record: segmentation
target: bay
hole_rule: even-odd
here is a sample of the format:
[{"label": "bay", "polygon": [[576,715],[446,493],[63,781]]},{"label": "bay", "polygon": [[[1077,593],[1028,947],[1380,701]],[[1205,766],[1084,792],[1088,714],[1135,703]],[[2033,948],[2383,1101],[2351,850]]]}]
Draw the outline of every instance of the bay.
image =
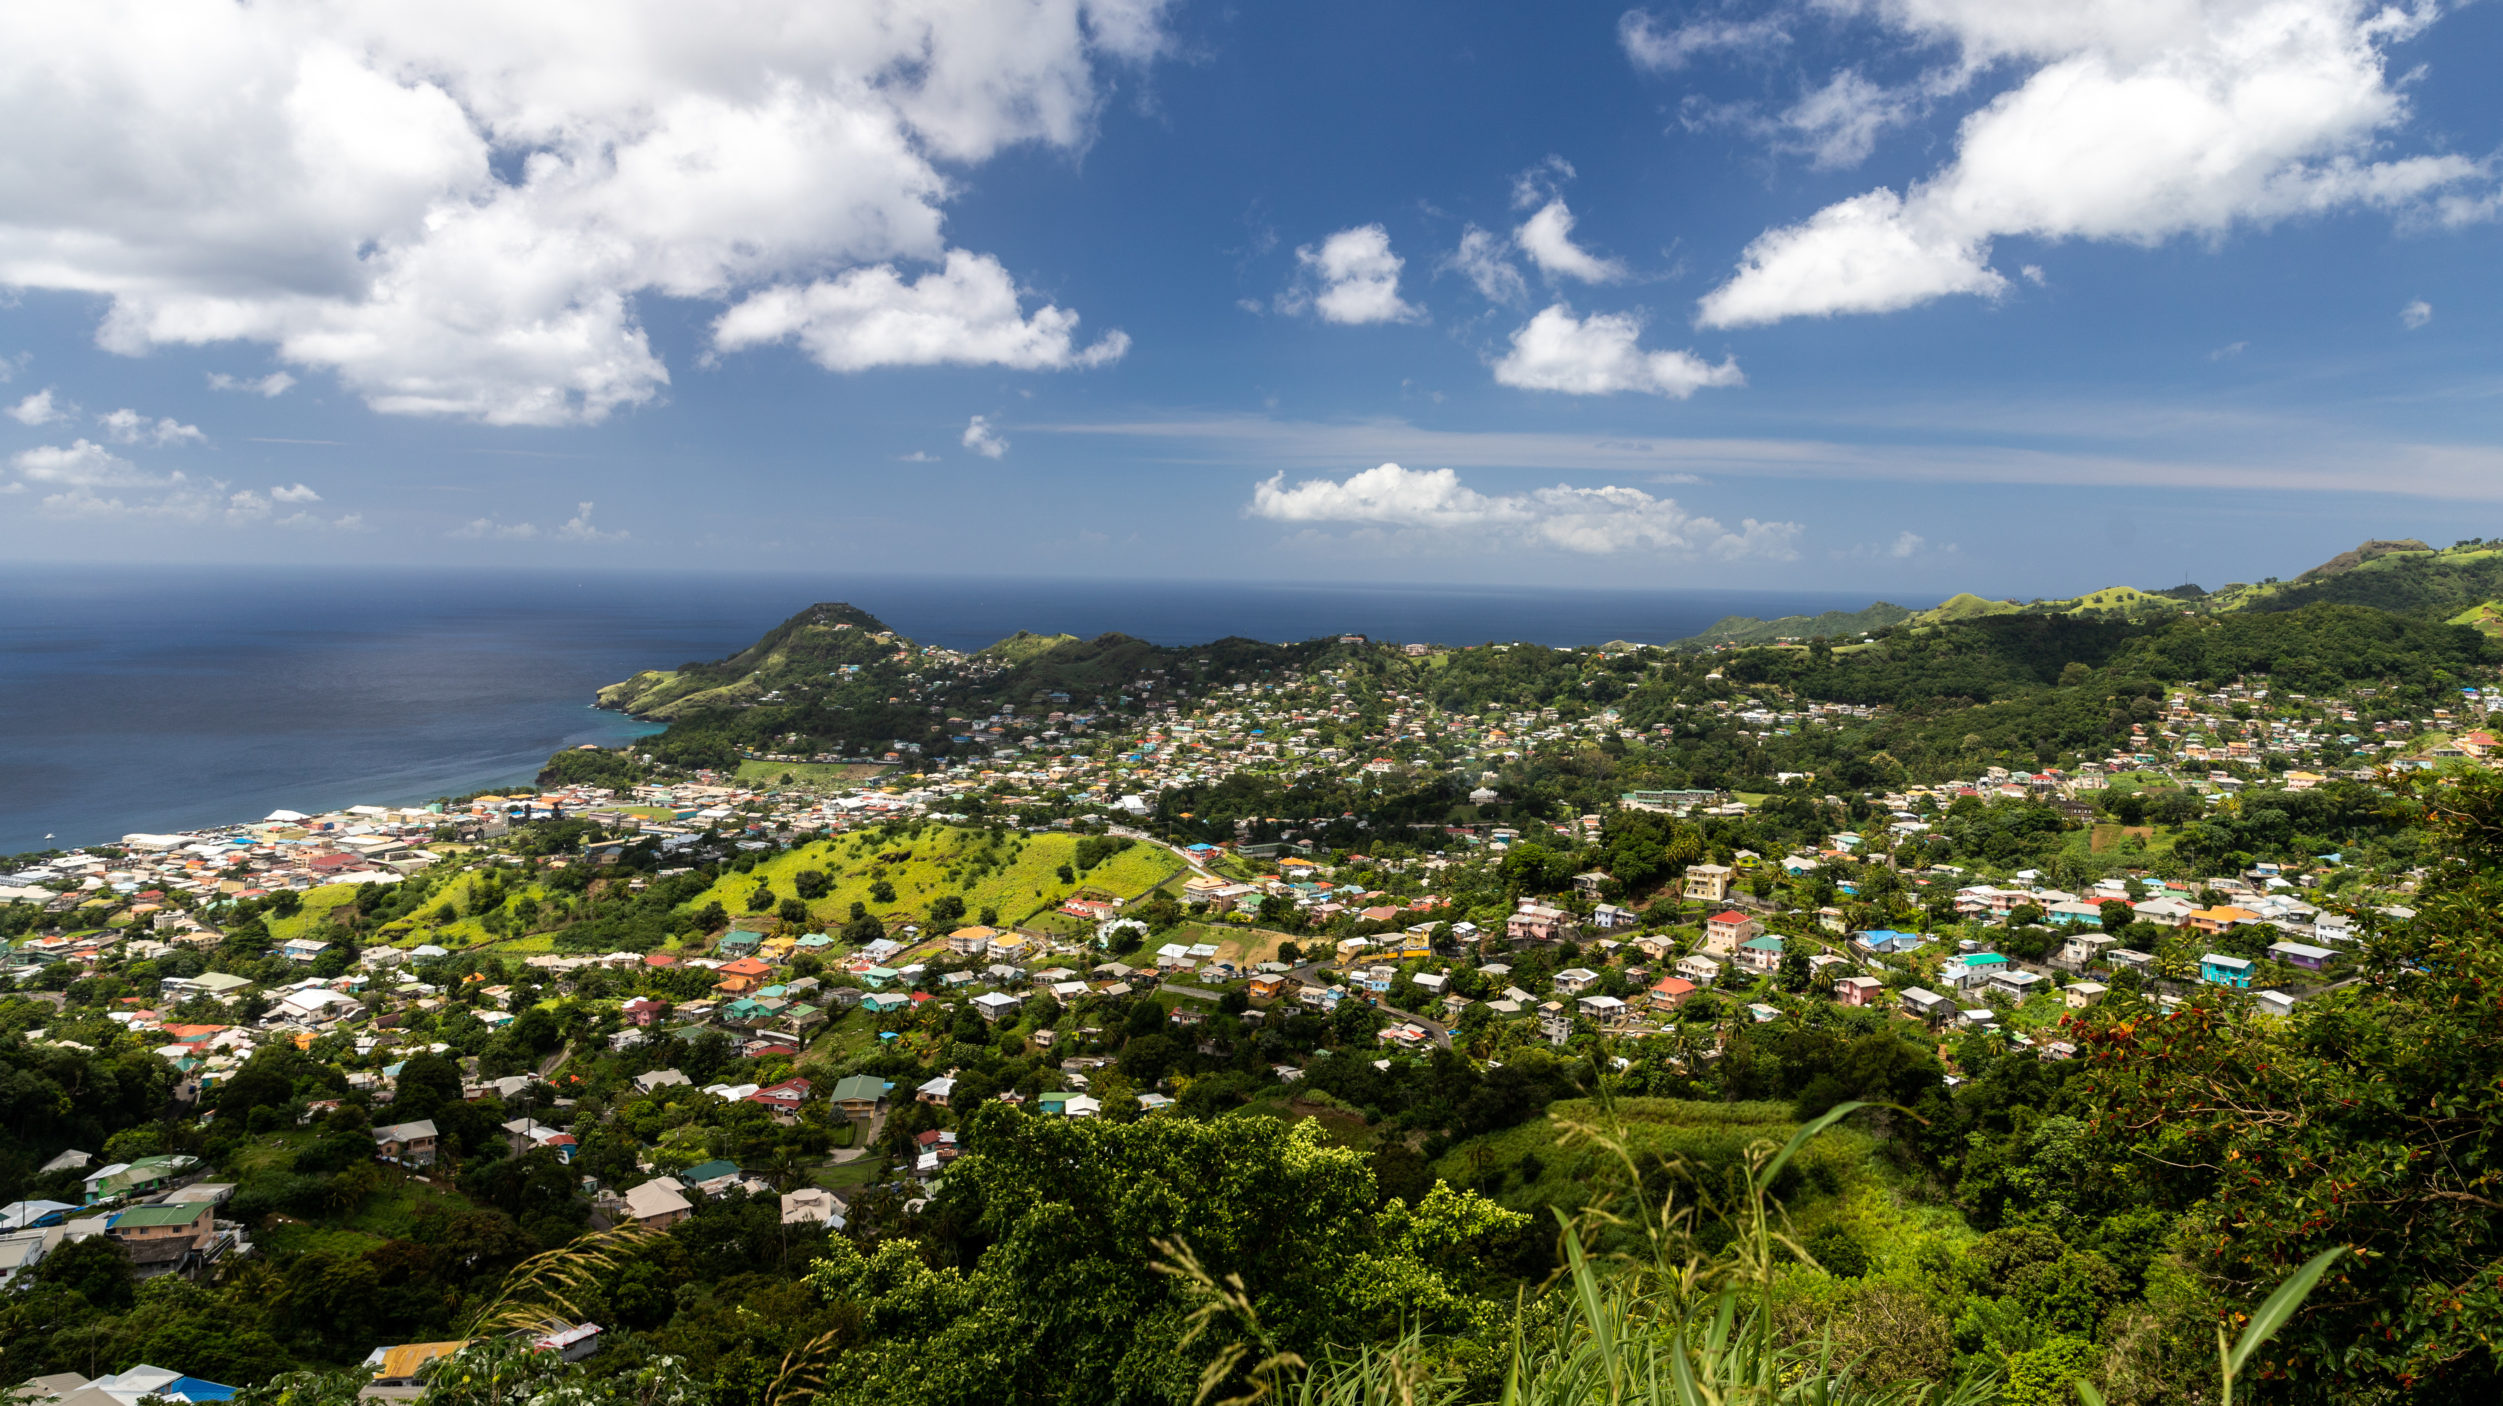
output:
[{"label": "bay", "polygon": [[595,689],[640,670],[726,656],[814,601],[850,601],[921,642],[971,651],[1021,629],[1088,637],[1114,630],[1162,644],[1194,644],[1229,635],[1287,641],[1350,632],[1401,642],[1664,643],[1691,635],[1728,613],[1767,616],[1861,607],[1867,599],[1827,592],[1681,591],[767,574],[191,567],[0,565],[0,855],[253,819],[281,807],[311,812],[351,803],[400,804],[527,780],[554,750],[586,742],[613,744],[651,729],[590,705]]}]

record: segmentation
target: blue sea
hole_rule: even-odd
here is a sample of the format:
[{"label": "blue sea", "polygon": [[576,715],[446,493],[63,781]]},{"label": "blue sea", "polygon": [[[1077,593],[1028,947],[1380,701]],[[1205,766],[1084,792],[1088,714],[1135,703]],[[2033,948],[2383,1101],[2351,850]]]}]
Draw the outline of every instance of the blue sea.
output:
[{"label": "blue sea", "polygon": [[778,575],[0,565],[0,855],[255,819],[281,807],[311,812],[352,803],[400,804],[527,780],[554,750],[585,742],[614,743],[652,729],[590,705],[595,689],[640,670],[727,656],[812,602],[850,601],[921,642],[973,650],[1021,629],[1091,636],[1113,630],[1170,645],[1236,635],[1282,641],[1349,632],[1405,642],[1663,643],[1688,636],[1730,613],[1766,616],[1863,607],[1866,598],[1814,592],[1627,591]]}]

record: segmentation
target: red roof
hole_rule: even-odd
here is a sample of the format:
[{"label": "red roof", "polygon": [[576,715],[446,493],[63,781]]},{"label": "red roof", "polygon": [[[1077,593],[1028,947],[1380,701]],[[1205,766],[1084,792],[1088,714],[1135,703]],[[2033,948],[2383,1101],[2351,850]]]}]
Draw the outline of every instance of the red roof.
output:
[{"label": "red roof", "polygon": [[645,965],[655,967],[664,967],[676,965],[679,959],[673,954],[662,952],[654,952],[647,955],[644,959]]},{"label": "red roof", "polygon": [[737,959],[722,965],[718,970],[726,975],[757,976],[769,974],[773,969],[770,965],[757,958],[749,957]]},{"label": "red roof", "polygon": [[1748,915],[1737,910],[1727,910],[1714,916],[1709,920],[1714,923],[1737,924],[1751,921]]}]

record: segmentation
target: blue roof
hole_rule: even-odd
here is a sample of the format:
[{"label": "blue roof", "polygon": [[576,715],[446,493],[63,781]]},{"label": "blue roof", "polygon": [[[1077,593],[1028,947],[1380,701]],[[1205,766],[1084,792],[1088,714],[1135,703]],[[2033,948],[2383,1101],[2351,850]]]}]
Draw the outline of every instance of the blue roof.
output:
[{"label": "blue roof", "polygon": [[184,1375],[160,1390],[158,1394],[186,1399],[195,1402],[228,1401],[237,1394],[237,1388]]}]

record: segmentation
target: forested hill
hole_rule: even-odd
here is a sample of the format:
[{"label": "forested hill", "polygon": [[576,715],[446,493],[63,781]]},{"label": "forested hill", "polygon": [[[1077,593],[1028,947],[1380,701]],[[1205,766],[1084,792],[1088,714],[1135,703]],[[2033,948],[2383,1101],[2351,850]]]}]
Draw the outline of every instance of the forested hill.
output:
[{"label": "forested hill", "polygon": [[1900,625],[1935,626],[1997,616],[2065,616],[2112,621],[2150,622],[2183,616],[2289,611],[2316,604],[2362,605],[2416,619],[2476,625],[2490,633],[2503,633],[2503,543],[2468,538],[2441,550],[2415,539],[2370,540],[2285,582],[2273,577],[2257,583],[2230,583],[2212,592],[2185,585],[2154,591],[2115,586],[2070,598],[2017,602],[1961,593],[1928,610],[1914,611],[1880,601],[1861,611],[1762,619],[1731,615],[1678,645],[1696,649],[1829,640],[1839,644]]}]

